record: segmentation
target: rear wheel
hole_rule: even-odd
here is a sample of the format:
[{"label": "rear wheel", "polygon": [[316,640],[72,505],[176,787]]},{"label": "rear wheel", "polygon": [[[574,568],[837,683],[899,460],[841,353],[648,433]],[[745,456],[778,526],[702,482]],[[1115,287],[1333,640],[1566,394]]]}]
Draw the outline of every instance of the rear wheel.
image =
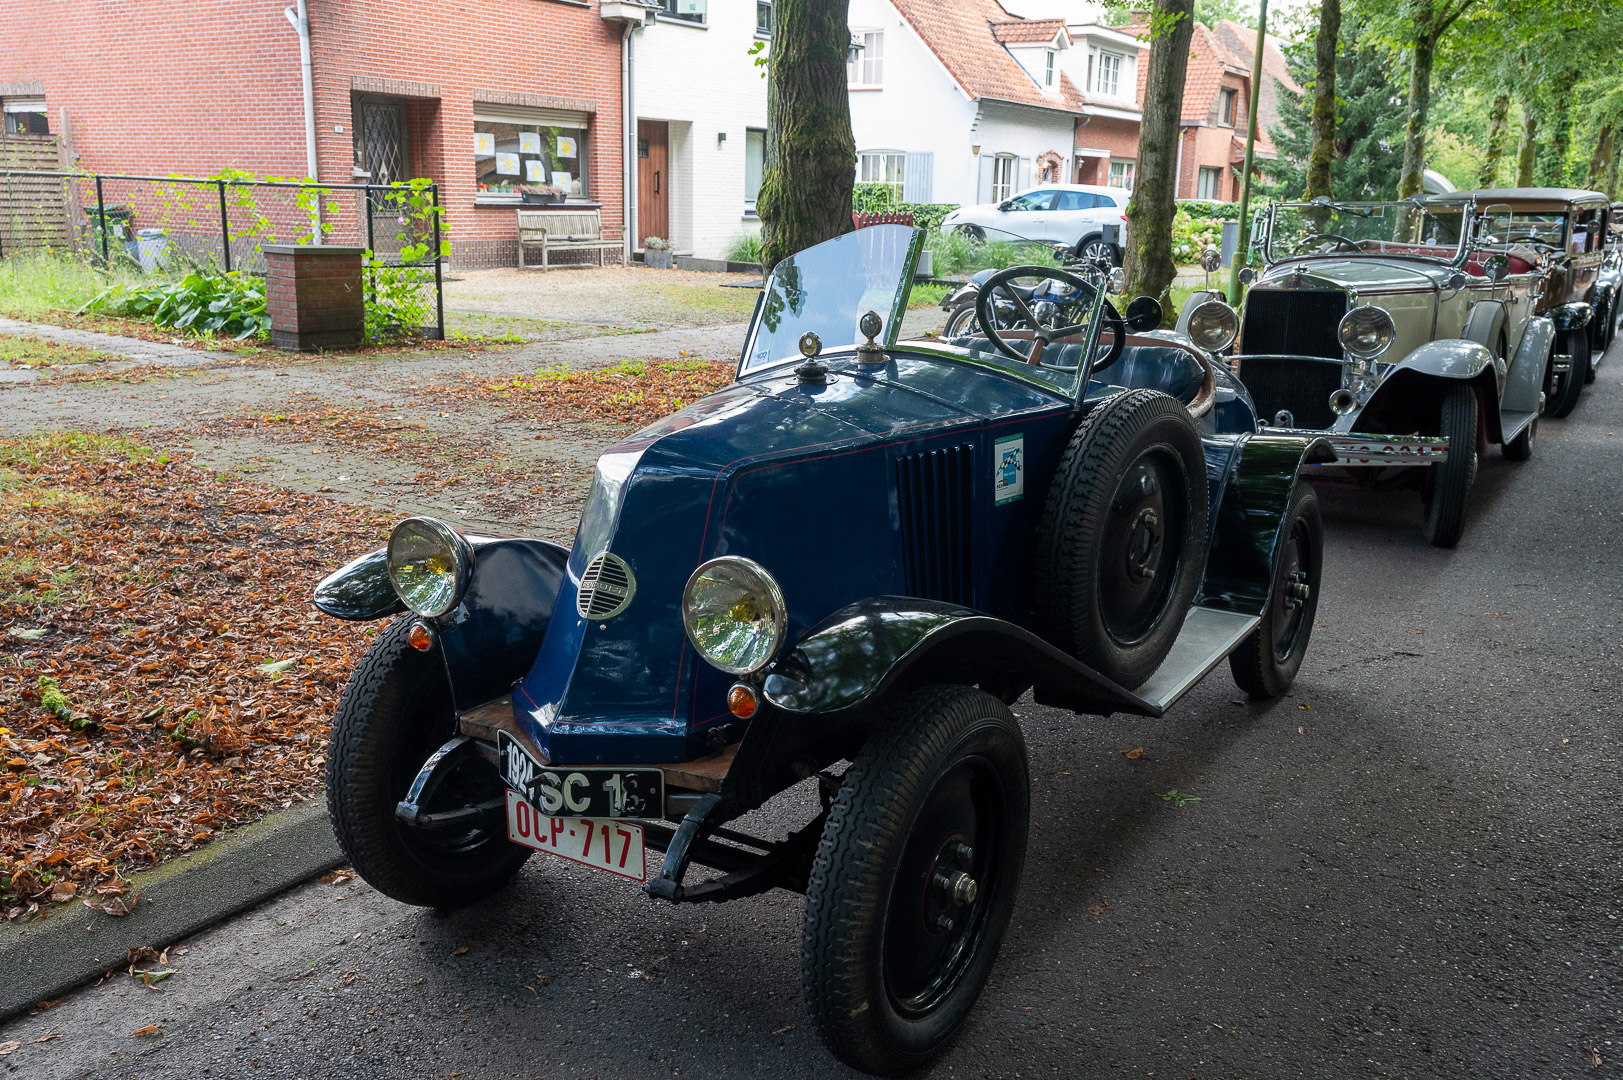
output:
[{"label": "rear wheel", "polygon": [[1550,403],[1545,414],[1558,419],[1568,416],[1577,405],[1589,368],[1589,344],[1587,330],[1562,331],[1557,339],[1556,354],[1570,357],[1565,371],[1557,371],[1553,362],[1547,391]]},{"label": "rear wheel", "polygon": [[1093,409],[1072,436],[1049,491],[1039,535],[1039,608],[1050,640],[1099,673],[1129,689],[1142,684],[1156,670],[1176,639],[1198,584],[1206,537],[1207,485],[1203,449],[1186,407],[1170,396],[1150,390],[1133,390],[1114,396]]},{"label": "rear wheel", "polygon": [[974,301],[968,301],[953,309],[949,314],[942,332],[942,338],[951,338],[979,334],[979,325],[976,314],[976,307]]},{"label": "rear wheel", "polygon": [[1029,777],[1026,750],[1018,723],[1003,703],[982,691],[960,686],[932,686],[905,697],[863,748],[843,778],[822,835],[809,882],[802,937],[802,984],[807,1005],[824,1044],[846,1064],[870,1072],[891,1075],[913,1071],[941,1051],[964,1023],[989,975],[1013,910],[1029,826]]},{"label": "rear wheel", "polygon": [[1472,386],[1461,384],[1449,387],[1441,402],[1440,433],[1449,440],[1447,461],[1430,466],[1425,496],[1424,536],[1432,545],[1451,548],[1456,545],[1463,531],[1467,502],[1477,468],[1478,399]]},{"label": "rear wheel", "polygon": [[975,225],[963,225],[958,227],[956,231],[961,235],[972,241],[981,241],[985,239],[985,231],[981,226]]},{"label": "rear wheel", "polygon": [[1234,682],[1254,700],[1281,697],[1294,681],[1304,657],[1313,628],[1322,566],[1323,528],[1319,502],[1312,486],[1299,480],[1293,492],[1281,527],[1282,545],[1276,560],[1270,601],[1256,630],[1228,658]]},{"label": "rear wheel", "polygon": [[[444,831],[408,826],[396,817],[395,809],[428,757],[455,733],[456,718],[443,662],[435,652],[418,652],[405,639],[414,618],[408,615],[388,625],[353,673],[335,712],[327,758],[328,811],[340,846],[361,877],[378,890],[404,903],[448,909],[481,899],[505,884],[528,857],[529,850],[506,840],[505,827],[476,824]],[[470,754],[437,786],[434,803],[420,808],[428,812],[456,809],[501,797],[504,786],[494,766]]]}]

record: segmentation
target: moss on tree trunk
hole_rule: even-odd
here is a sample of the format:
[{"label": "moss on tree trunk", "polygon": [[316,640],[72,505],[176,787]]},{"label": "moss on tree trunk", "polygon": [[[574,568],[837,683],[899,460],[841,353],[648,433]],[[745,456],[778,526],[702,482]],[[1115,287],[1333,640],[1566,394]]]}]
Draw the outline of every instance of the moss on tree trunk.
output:
[{"label": "moss on tree trunk", "polygon": [[1530,99],[1523,103],[1523,113],[1520,138],[1518,150],[1515,187],[1532,187],[1537,156],[1538,111],[1535,102]]},{"label": "moss on tree trunk", "polygon": [[1332,195],[1332,166],[1335,155],[1336,102],[1335,89],[1336,62],[1341,20],[1340,0],[1322,0],[1319,26],[1315,46],[1315,75],[1311,121],[1314,140],[1309,158],[1303,199]]},{"label": "moss on tree trunk", "polygon": [[847,93],[848,0],[775,0],[769,72],[768,128],[765,164],[756,206],[762,222],[762,262],[769,269],[785,257],[850,230],[856,160]]},{"label": "moss on tree trunk", "polygon": [[1609,190],[1607,173],[1615,154],[1616,128],[1608,123],[1602,129],[1596,141],[1585,176],[1584,187],[1593,190]]},{"label": "moss on tree trunk", "polygon": [[1176,273],[1172,258],[1172,234],[1176,207],[1178,140],[1185,79],[1193,30],[1193,0],[1155,0],[1152,25],[1166,29],[1152,40],[1142,116],[1136,184],[1129,204],[1124,264],[1130,295],[1148,295],[1161,300],[1169,318],[1173,313],[1167,298]]},{"label": "moss on tree trunk", "polygon": [[1494,97],[1490,111],[1490,122],[1486,150],[1477,179],[1477,187],[1490,188],[1495,186],[1500,162],[1502,158],[1508,129],[1508,116],[1510,104],[1510,94],[1503,90]]},{"label": "moss on tree trunk", "polygon": [[1553,100],[1561,104],[1550,117],[1549,152],[1538,166],[1536,180],[1540,186],[1563,187],[1568,183],[1568,156],[1571,146],[1573,115],[1575,111],[1574,89],[1577,79],[1576,71],[1566,70],[1553,86]]}]

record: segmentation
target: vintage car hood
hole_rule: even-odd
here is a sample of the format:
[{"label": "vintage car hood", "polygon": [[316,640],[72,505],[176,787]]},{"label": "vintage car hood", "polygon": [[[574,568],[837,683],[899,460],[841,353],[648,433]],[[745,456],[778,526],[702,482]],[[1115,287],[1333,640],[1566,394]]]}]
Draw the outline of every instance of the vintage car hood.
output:
[{"label": "vintage car hood", "polygon": [[[722,554],[753,558],[777,577],[789,604],[790,638],[843,604],[894,589],[893,530],[875,525],[894,520],[890,459],[893,443],[948,438],[1014,417],[1064,415],[1066,400],[1018,380],[971,367],[902,356],[875,377],[856,377],[848,361],[833,358],[827,386],[800,386],[792,370],[753,376],[651,425],[606,452],[600,460],[541,652],[514,695],[515,719],[553,760],[684,760],[702,753],[712,726],[730,719],[723,705],[728,678],[700,663],[686,641],[681,612],[682,591],[698,564]],[[586,619],[576,603],[590,561],[606,551],[624,562],[635,581],[633,598],[623,612],[605,619]]]},{"label": "vintage car hood", "polygon": [[1356,257],[1297,260],[1272,266],[1259,280],[1259,286],[1276,287],[1288,284],[1299,269],[1305,286],[1323,283],[1364,291],[1407,289],[1422,287],[1439,287],[1445,284],[1454,271],[1450,265],[1415,260]]}]

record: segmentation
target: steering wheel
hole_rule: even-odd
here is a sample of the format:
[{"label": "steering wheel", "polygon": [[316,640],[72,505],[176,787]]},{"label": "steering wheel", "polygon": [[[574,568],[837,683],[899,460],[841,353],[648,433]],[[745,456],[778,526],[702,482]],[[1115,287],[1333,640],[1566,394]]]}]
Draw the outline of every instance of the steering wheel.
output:
[{"label": "steering wheel", "polygon": [[1292,248],[1292,255],[1302,254],[1305,247],[1317,241],[1331,240],[1337,243],[1336,251],[1349,250],[1354,253],[1362,253],[1363,249],[1357,242],[1338,234],[1322,233],[1315,233],[1305,237]]},{"label": "steering wheel", "polygon": [[1530,234],[1522,234],[1515,236],[1509,237],[1505,243],[1529,242],[1536,246],[1554,250],[1555,246],[1546,239]]},{"label": "steering wheel", "polygon": [[[1068,269],[1020,264],[997,272],[984,280],[976,299],[976,312],[981,328],[993,346],[1015,361],[1041,366],[1041,356],[1049,343],[1086,331],[1086,323],[1057,327],[1044,327],[1011,283],[1020,277],[1037,277],[1056,280],[1069,285],[1091,301],[1099,287]],[[999,290],[1011,300],[1021,319],[1032,331],[1034,340],[1029,355],[1020,353],[1000,335],[992,307],[992,295]],[[1124,350],[1127,334],[1125,322],[1109,300],[1102,304],[1102,315],[1112,336],[1112,344],[1102,360],[1094,364],[1092,371],[1101,371],[1115,363]]]}]

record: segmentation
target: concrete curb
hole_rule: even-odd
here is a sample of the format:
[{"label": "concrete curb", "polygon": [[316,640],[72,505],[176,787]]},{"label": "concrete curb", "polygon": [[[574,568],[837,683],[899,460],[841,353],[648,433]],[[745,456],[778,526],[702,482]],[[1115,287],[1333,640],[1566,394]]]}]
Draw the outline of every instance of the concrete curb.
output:
[{"label": "concrete curb", "polygon": [[0,926],[0,970],[8,973],[0,983],[0,1021],[22,1011],[40,1000],[52,998],[123,963],[129,946],[148,945],[159,949],[345,862],[330,828],[323,801],[319,800],[286,809],[254,824],[227,833],[198,852],[178,858],[129,879],[140,898],[130,914],[119,919],[87,908],[77,901],[52,910],[49,917],[19,926]]}]

